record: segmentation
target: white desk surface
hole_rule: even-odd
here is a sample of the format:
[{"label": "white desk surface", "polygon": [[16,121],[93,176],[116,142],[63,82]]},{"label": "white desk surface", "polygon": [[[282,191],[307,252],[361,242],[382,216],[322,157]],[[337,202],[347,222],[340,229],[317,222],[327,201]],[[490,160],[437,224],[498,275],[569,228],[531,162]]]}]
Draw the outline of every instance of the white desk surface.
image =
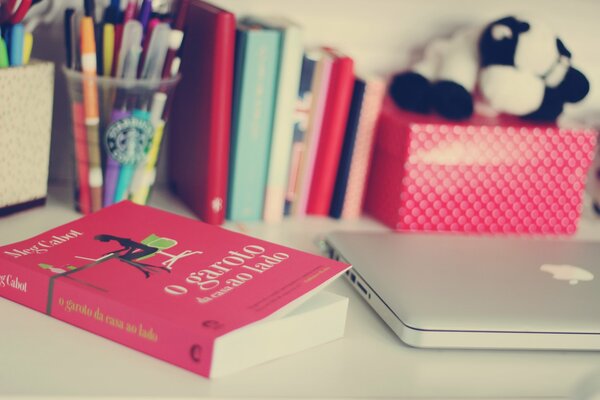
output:
[{"label": "white desk surface", "polygon": [[[0,298],[0,398],[62,398],[66,397],[175,399],[192,398],[287,398],[477,398],[544,398],[569,397],[600,381],[600,352],[429,350],[411,348],[403,344],[344,280],[337,280],[328,289],[351,298],[344,338],[216,380],[209,380],[132,350],[6,300]],[[52,188],[47,206],[0,218],[0,245],[23,239],[79,217],[72,209],[69,188]],[[325,218],[308,218],[304,220],[289,220],[274,225],[252,224],[236,227],[259,237],[315,252],[314,238],[325,231],[336,229],[385,229],[376,222],[366,219],[339,222]],[[179,201],[166,193],[156,192],[151,205],[192,216]],[[576,238],[600,238],[600,221],[585,213]]]}]

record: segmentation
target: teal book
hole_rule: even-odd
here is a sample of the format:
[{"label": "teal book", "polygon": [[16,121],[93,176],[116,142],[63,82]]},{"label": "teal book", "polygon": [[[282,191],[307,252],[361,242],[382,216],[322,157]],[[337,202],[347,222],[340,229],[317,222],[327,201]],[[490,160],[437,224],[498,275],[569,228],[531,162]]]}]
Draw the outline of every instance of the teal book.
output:
[{"label": "teal book", "polygon": [[262,219],[274,116],[274,108],[278,78],[281,32],[277,30],[263,29],[254,25],[239,24],[236,35],[235,73],[234,82],[232,128],[227,216],[229,220],[246,221],[254,221]]}]

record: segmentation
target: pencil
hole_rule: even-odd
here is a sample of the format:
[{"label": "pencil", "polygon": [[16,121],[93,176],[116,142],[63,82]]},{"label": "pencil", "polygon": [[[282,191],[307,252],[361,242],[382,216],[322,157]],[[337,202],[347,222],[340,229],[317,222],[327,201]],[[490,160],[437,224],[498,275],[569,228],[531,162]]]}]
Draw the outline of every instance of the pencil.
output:
[{"label": "pencil", "polygon": [[81,60],[83,75],[83,101],[85,116],[85,121],[89,163],[89,181],[91,196],[91,212],[101,209],[102,205],[102,191],[103,179],[101,167],[101,161],[99,141],[99,118],[98,91],[96,79],[96,51],[94,31],[94,22],[92,17],[83,17],[81,21]]}]

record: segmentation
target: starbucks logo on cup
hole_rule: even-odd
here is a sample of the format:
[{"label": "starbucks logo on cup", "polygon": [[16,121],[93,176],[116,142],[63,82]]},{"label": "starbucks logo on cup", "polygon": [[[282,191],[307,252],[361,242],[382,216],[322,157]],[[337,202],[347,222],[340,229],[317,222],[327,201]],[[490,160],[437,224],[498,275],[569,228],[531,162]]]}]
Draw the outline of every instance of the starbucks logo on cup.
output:
[{"label": "starbucks logo on cup", "polygon": [[133,117],[128,117],[117,121],[110,125],[107,131],[105,140],[108,151],[112,158],[121,164],[132,164],[137,163],[144,159],[148,146],[150,145],[153,134],[153,125],[148,121]]}]

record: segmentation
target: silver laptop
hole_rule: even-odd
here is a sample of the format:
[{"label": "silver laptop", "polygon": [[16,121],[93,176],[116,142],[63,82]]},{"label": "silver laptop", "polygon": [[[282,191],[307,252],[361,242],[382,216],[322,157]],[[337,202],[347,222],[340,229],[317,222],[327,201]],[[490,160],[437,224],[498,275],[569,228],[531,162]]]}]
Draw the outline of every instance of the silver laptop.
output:
[{"label": "silver laptop", "polygon": [[335,232],[328,235],[325,242],[332,257],[354,265],[345,276],[361,295],[404,342],[414,347],[448,348],[486,348],[600,350],[600,242],[586,242],[531,238],[485,237],[432,234]]}]

